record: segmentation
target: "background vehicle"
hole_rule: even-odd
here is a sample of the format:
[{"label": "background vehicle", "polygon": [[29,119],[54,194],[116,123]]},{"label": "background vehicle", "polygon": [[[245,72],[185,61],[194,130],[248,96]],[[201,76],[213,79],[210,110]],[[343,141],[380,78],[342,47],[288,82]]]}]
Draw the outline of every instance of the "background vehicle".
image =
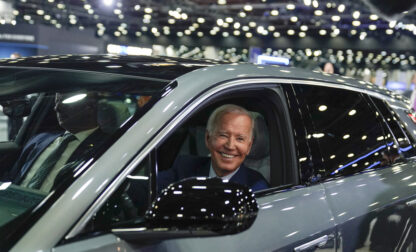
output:
[{"label": "background vehicle", "polygon": [[[416,127],[409,114],[406,101],[395,95],[370,84],[345,77],[282,67],[235,64],[216,65],[212,62],[189,61],[167,58],[96,56],[64,56],[20,59],[17,63],[2,62],[1,67],[0,98],[4,108],[13,105],[12,100],[26,108],[18,115],[25,120],[14,140],[0,143],[1,173],[4,178],[13,166],[26,142],[40,132],[59,130],[53,109],[55,92],[96,92],[99,96],[99,125],[110,137],[99,144],[95,153],[78,157],[67,175],[49,193],[25,188],[6,179],[0,186],[1,249],[14,251],[47,250],[63,251],[166,250],[208,251],[216,250],[253,251],[322,249],[328,251],[376,250],[380,248],[391,250],[411,249],[416,245],[413,227],[416,182],[414,154]],[[255,143],[245,165],[259,170],[269,181],[272,188],[255,193],[237,218],[226,211],[238,207],[225,202],[242,201],[226,193],[234,190],[247,199],[252,196],[244,186],[197,179],[179,182],[159,195],[156,188],[158,172],[168,169],[178,155],[208,155],[203,145],[206,120],[212,110],[225,102],[238,104],[257,114]],[[142,108],[136,101],[142,96],[152,96]],[[207,204],[224,205],[224,208],[207,209]],[[192,186],[205,186],[206,190],[194,191]],[[165,203],[160,215],[152,214]],[[193,206],[190,212],[180,207]]]}]

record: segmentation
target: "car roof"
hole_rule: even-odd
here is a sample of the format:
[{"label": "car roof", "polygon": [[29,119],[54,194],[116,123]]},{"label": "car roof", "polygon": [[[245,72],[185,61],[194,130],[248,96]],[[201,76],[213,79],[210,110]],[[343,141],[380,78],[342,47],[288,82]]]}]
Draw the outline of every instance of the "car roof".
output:
[{"label": "car roof", "polygon": [[379,93],[403,101],[403,97],[369,82],[355,79],[351,77],[334,74],[323,73],[320,71],[313,71],[292,67],[272,65],[258,65],[247,63],[233,63],[211,60],[197,60],[159,56],[134,56],[105,54],[99,55],[57,55],[24,57],[16,59],[0,59],[0,78],[4,69],[29,69],[36,72],[53,71],[63,71],[92,72],[110,74],[115,74],[127,76],[153,79],[166,83],[166,84],[179,77],[188,74],[198,79],[189,85],[200,85],[203,89],[207,88],[208,83],[214,84],[225,80],[247,78],[262,78],[267,77],[293,80],[314,81],[325,82],[325,85],[336,87],[351,87],[361,89],[366,91]]},{"label": "car roof", "polygon": [[25,57],[14,59],[0,59],[0,67],[33,68],[46,69],[75,70],[109,73],[145,77],[168,80],[172,80],[186,73],[202,67],[221,63],[213,60],[196,60],[158,56],[135,56],[103,54],[104,55],[59,55],[39,56]]}]

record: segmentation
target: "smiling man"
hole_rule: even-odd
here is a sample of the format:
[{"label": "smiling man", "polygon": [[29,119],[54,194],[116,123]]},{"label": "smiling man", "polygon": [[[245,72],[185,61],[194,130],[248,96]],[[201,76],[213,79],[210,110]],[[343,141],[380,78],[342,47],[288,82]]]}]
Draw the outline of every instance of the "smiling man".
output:
[{"label": "smiling man", "polygon": [[253,135],[254,121],[251,113],[239,106],[231,104],[227,104],[219,107],[211,114],[208,120],[205,136],[205,143],[212,157],[179,156],[176,160],[172,168],[160,174],[158,182],[159,184],[159,189],[162,189],[171,182],[185,178],[198,176],[209,177],[217,177],[237,183],[246,185],[254,191],[260,190],[268,188],[268,184],[264,177],[258,172],[243,165],[244,160],[249,153],[253,142]]}]

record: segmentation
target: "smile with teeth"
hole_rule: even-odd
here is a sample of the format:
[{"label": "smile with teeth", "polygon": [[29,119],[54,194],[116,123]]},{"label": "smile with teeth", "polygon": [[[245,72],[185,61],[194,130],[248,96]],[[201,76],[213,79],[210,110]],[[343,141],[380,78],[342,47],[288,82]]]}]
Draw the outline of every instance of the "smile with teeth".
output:
[{"label": "smile with teeth", "polygon": [[220,152],[221,156],[227,158],[231,158],[235,157],[235,155],[225,154],[227,153]]}]

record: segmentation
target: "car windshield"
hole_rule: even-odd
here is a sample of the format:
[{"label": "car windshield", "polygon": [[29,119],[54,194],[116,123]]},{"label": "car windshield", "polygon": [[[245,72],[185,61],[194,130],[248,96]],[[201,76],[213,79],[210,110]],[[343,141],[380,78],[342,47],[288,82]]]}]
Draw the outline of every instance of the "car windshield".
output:
[{"label": "car windshield", "polygon": [[150,109],[170,85],[169,80],[93,72],[33,69],[16,68],[9,69],[0,68],[0,229],[20,220],[53,193],[55,200],[74,180],[74,174],[81,167],[86,167],[90,158],[97,158],[117,140],[123,131]]}]

